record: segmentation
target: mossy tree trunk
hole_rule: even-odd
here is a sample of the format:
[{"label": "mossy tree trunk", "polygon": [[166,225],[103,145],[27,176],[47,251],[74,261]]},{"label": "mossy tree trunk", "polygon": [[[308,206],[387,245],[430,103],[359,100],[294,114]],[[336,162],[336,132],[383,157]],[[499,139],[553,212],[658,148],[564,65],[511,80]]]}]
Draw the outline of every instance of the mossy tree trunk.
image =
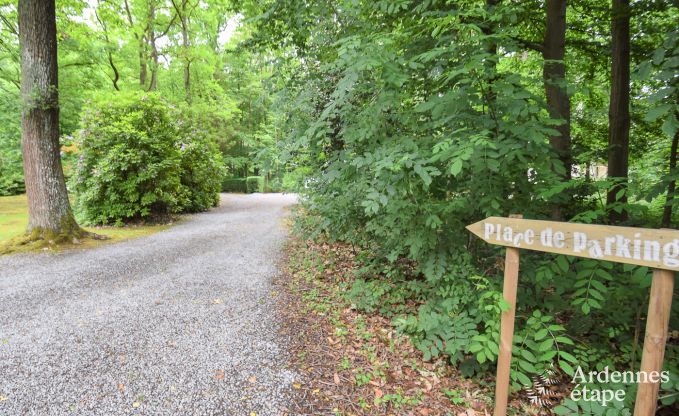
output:
[{"label": "mossy tree trunk", "polygon": [[60,156],[57,51],[55,12],[55,0],[20,0],[18,10],[21,59],[22,133],[22,152],[24,163],[25,182],[29,208],[29,221],[28,232],[32,239],[65,240],[80,236],[81,230],[74,219],[68,198]]}]

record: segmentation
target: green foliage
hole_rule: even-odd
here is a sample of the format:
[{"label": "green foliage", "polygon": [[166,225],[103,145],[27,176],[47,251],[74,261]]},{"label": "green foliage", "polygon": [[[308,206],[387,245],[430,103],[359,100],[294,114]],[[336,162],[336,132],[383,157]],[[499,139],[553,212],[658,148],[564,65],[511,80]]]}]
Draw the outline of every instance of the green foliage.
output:
[{"label": "green foliage", "polygon": [[94,100],[83,115],[82,128],[78,133],[76,141],[80,154],[72,184],[76,194],[76,210],[83,221],[96,224],[116,223],[181,212],[204,210],[218,203],[218,194],[223,172],[214,145],[205,139],[199,129],[179,111],[172,112],[166,103],[155,94],[133,94],[103,95]]},{"label": "green foliage", "polygon": [[[561,120],[550,118],[544,90],[542,43],[544,10],[537,2],[499,2],[491,8],[484,1],[436,2],[317,2],[312,6],[289,0],[268,3],[266,18],[257,19],[258,37],[265,46],[274,39],[299,60],[278,59],[277,74],[287,80],[276,97],[286,117],[275,122],[288,136],[278,144],[281,160],[288,164],[283,186],[300,191],[308,216],[297,223],[309,236],[322,235],[370,250],[375,256],[363,262],[374,267],[373,275],[357,280],[347,295],[357,309],[379,312],[388,295],[416,280],[420,289],[409,300],[419,305],[415,314],[396,314],[395,327],[409,335],[427,359],[445,356],[466,375],[491,373],[497,356],[500,313],[506,306],[501,295],[501,251],[471,238],[464,227],[488,216],[521,213],[527,218],[552,219],[556,203],[561,204],[563,218],[577,222],[607,223],[610,211],[629,211],[631,225],[657,227],[667,187],[677,174],[667,169],[671,139],[676,132],[676,8],[635,7],[635,28],[648,53],[636,52],[631,59],[642,66],[633,84],[629,187],[607,206],[606,193],[616,182],[584,172],[607,162],[609,69],[606,41],[591,34],[608,32],[609,12],[589,2],[568,8],[567,87],[571,102],[571,153],[579,174],[565,181],[565,169],[549,142]],[[565,375],[605,360],[620,368],[638,368],[649,277],[649,269],[528,252],[523,256],[511,377],[515,388],[531,384],[531,378],[552,367]],[[407,278],[397,282],[387,275],[405,261],[412,266]],[[672,323],[679,319],[673,310]]]},{"label": "green foliage", "polygon": [[261,176],[251,176],[246,178],[246,185],[247,193],[253,193],[257,192],[261,193],[265,192],[265,178]]},{"label": "green foliage", "polygon": [[175,138],[179,147],[180,169],[180,179],[182,187],[187,191],[187,201],[182,207],[182,211],[191,212],[203,211],[218,205],[222,184],[222,178],[226,171],[216,144],[204,127],[200,118],[196,117],[196,111],[189,108],[183,108],[182,112],[176,111],[174,115],[178,122],[176,124]]},{"label": "green foliage", "polygon": [[247,187],[245,178],[225,178],[222,183],[222,192],[226,192],[247,193]]},{"label": "green foliage", "polygon": [[15,93],[0,95],[0,196],[18,194],[24,192],[23,173],[20,142],[21,140],[20,119],[12,115],[19,113],[19,103],[18,90]]}]

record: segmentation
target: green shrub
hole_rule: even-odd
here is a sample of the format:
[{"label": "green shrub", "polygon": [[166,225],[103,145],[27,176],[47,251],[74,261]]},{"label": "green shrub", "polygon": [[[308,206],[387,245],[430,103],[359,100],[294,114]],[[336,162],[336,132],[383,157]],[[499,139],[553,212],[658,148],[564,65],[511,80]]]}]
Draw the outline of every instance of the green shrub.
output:
[{"label": "green shrub", "polygon": [[247,192],[246,179],[244,178],[228,178],[223,180],[222,185],[222,192],[232,192],[245,193]]},{"label": "green shrub", "polygon": [[214,142],[207,138],[207,134],[199,124],[199,119],[195,118],[193,112],[185,107],[177,116],[179,133],[177,137],[181,164],[181,183],[188,193],[188,199],[182,211],[193,212],[204,211],[219,204],[219,195],[225,170],[219,150]]},{"label": "green shrub", "polygon": [[265,178],[261,176],[251,176],[246,178],[246,182],[247,192],[250,193],[260,192],[261,193],[265,192]]},{"label": "green shrub", "polygon": [[0,154],[0,196],[16,195],[25,192],[22,167],[21,163],[5,163]]},{"label": "green shrub", "polygon": [[281,178],[275,177],[270,180],[266,180],[265,183],[265,192],[271,192],[273,193],[282,192],[283,188],[282,187],[282,182]]},{"label": "green shrub", "polygon": [[21,148],[21,122],[20,117],[14,116],[21,113],[20,102],[20,98],[18,92],[14,92],[0,101],[0,196],[19,194],[25,192]]},{"label": "green shrub", "polygon": [[83,113],[82,128],[77,134],[76,141],[80,154],[71,183],[76,193],[76,209],[81,221],[98,224],[114,223],[182,212],[203,210],[216,204],[223,170],[214,146],[205,140],[185,112],[172,109],[155,94],[117,94],[112,98],[104,96],[94,100]]}]

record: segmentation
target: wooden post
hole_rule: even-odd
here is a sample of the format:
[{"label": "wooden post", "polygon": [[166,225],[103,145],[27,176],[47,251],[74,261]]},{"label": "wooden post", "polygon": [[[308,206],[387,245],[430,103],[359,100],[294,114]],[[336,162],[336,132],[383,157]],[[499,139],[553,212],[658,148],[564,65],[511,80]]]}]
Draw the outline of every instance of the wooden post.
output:
[{"label": "wooden post", "polygon": [[[515,313],[518,279],[520,253],[518,248],[508,247],[506,250],[506,255],[503,288],[503,298],[509,304],[509,309],[502,313],[499,351],[497,368],[495,398],[495,405],[494,416],[506,416],[509,390],[510,374],[513,340]],[[512,215],[511,218],[522,218],[522,215]]]},{"label": "wooden post", "polygon": [[[640,370],[641,374],[649,375],[653,372],[661,373],[662,369],[668,330],[669,319],[671,310],[675,275],[674,271],[657,269],[653,273],[646,326],[646,331],[643,346],[643,352]],[[635,405],[634,416],[651,416],[655,415],[660,382],[653,383],[649,382],[639,384]]]}]

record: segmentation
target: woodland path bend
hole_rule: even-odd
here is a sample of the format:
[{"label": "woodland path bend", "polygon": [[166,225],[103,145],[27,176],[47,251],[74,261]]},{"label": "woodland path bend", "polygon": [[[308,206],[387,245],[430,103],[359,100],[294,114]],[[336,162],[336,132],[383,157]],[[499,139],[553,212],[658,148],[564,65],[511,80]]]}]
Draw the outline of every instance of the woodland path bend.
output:
[{"label": "woodland path bend", "polygon": [[276,262],[286,232],[282,222],[288,207],[296,202],[294,195],[268,194],[238,195],[222,195],[222,205],[206,213],[193,215],[176,226],[152,236],[85,251],[7,256],[0,258],[0,415],[251,415],[282,415],[295,374],[286,368],[285,340],[279,335],[271,278],[277,273]]}]

